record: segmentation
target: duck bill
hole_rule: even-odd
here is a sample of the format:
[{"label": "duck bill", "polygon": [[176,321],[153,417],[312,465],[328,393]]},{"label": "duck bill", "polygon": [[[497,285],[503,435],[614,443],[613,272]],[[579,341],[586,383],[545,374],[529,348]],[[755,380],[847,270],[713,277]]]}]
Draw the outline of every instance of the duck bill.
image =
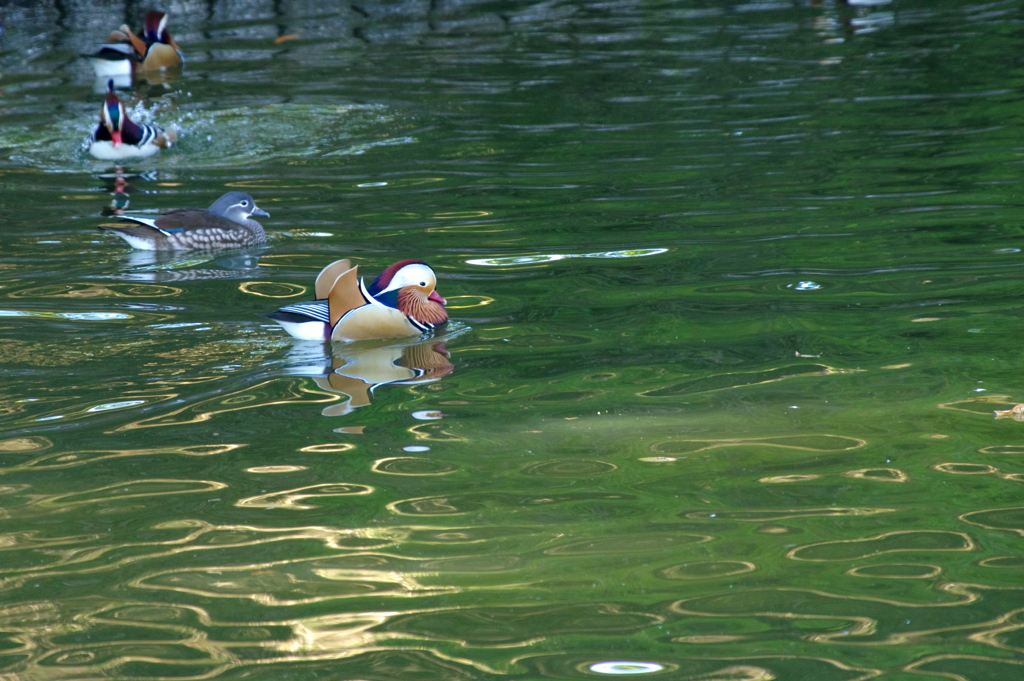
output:
[{"label": "duck bill", "polygon": [[111,140],[114,146],[120,146],[122,143],[122,131],[111,131],[110,136],[111,134]]},{"label": "duck bill", "polygon": [[442,305],[442,306],[446,305],[446,300],[438,294],[436,290],[432,291],[428,297],[428,301],[429,300],[436,302]]},{"label": "duck bill", "polygon": [[269,213],[261,209],[254,207],[251,214],[257,216],[269,217],[270,215]]}]

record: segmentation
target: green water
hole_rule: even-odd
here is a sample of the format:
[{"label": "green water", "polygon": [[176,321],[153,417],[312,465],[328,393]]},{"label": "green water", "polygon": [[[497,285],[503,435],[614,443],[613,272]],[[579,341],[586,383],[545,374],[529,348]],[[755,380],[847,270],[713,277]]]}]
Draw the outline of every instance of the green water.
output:
[{"label": "green water", "polygon": [[[1024,675],[1024,423],[993,415],[1024,401],[1020,368],[1024,60],[1020,59],[1021,7],[1015,2],[693,2],[377,3],[328,10],[301,3],[218,3],[172,10],[171,30],[189,60],[181,76],[128,89],[135,116],[178,129],[181,143],[152,159],[115,170],[80,151],[101,103],[81,53],[135,14],[72,4],[5,7],[0,61],[0,367],[0,679],[331,679],[358,680],[599,678],[616,674],[695,681],[1009,679]],[[399,258],[423,258],[435,268],[454,323],[431,339],[329,346],[294,342],[261,314],[310,296],[317,271],[345,256],[371,276]],[[265,248],[153,258],[99,231],[118,201],[140,214],[207,204],[228,189],[248,190],[270,214]]]}]

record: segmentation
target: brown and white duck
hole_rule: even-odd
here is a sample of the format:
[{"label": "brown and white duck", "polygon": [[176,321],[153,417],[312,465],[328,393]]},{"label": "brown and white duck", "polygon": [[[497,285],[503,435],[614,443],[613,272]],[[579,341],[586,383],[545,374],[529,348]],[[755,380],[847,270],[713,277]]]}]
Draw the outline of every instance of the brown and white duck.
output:
[{"label": "brown and white duck", "polygon": [[357,268],[346,259],[336,261],[325,267],[317,277],[315,288],[317,300],[287,306],[267,316],[277,322],[293,337],[304,340],[356,341],[360,340],[407,337],[422,334],[446,323],[448,319],[445,299],[436,292],[436,274],[427,264],[417,260],[401,260],[389,266],[368,287],[358,276]]},{"label": "brown and white duck", "polygon": [[98,78],[111,78],[119,76],[131,75],[138,72],[168,69],[178,67],[183,64],[182,52],[167,30],[168,17],[164,12],[150,11],[145,15],[143,33],[141,38],[135,35],[126,24],[111,33],[106,44],[101,45],[98,51],[92,54],[82,54],[89,60],[95,71]]}]

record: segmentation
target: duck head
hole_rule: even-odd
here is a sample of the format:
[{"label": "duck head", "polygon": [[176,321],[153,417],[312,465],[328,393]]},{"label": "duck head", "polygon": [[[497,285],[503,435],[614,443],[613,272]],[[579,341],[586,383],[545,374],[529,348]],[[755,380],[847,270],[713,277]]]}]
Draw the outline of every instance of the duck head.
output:
[{"label": "duck head", "polygon": [[269,213],[257,207],[253,197],[243,192],[233,191],[223,195],[218,199],[207,209],[209,212],[239,223],[245,223],[252,215],[269,217]]},{"label": "duck head", "polygon": [[122,145],[122,136],[125,123],[128,119],[122,104],[114,91],[114,81],[109,79],[106,99],[101,114],[101,125],[106,128],[110,136],[112,142],[115,147]]},{"label": "duck head", "polygon": [[177,50],[177,46],[166,29],[168,18],[165,13],[156,11],[150,11],[145,15],[144,22],[143,39],[147,46],[156,43],[161,43],[170,45]]},{"label": "duck head", "polygon": [[436,290],[436,275],[430,267],[421,261],[413,260],[401,260],[389,266],[367,289],[374,298],[385,304],[396,308],[408,317],[435,326],[443,324],[449,319],[445,307],[446,301]]}]

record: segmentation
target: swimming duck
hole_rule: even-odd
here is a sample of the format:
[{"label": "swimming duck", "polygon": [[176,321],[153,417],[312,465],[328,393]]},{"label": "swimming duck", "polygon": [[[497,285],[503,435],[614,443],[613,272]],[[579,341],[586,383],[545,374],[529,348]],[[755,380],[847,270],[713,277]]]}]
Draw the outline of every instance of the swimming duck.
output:
[{"label": "swimming duck", "polygon": [[146,158],[173,144],[177,137],[175,131],[165,131],[159,125],[137,124],[128,118],[123,105],[115,93],[113,80],[109,80],[105,104],[101,112],[100,123],[86,141],[87,148],[91,155],[102,160],[121,160],[131,158]]},{"label": "swimming duck", "polygon": [[203,249],[248,246],[264,242],[266,237],[264,229],[260,223],[251,219],[252,215],[269,217],[268,213],[258,208],[250,195],[236,190],[225,194],[218,199],[207,209],[190,209],[174,211],[152,218],[124,215],[118,217],[136,224],[122,226],[104,225],[100,228],[119,236],[134,248],[144,250],[170,250]]},{"label": "swimming duck", "polygon": [[129,75],[136,72],[173,68],[183,65],[183,57],[180,49],[167,31],[167,16],[164,12],[150,11],[145,16],[143,34],[142,38],[137,37],[125,24],[111,33],[106,44],[101,45],[97,53],[81,55],[89,60],[99,78]]},{"label": "swimming duck", "polygon": [[404,337],[422,334],[447,322],[446,301],[436,291],[436,275],[429,266],[419,260],[401,260],[388,267],[367,287],[348,259],[332,262],[320,272],[315,283],[316,300],[287,306],[267,316],[277,322],[293,337],[304,340],[354,341],[360,340]]}]

